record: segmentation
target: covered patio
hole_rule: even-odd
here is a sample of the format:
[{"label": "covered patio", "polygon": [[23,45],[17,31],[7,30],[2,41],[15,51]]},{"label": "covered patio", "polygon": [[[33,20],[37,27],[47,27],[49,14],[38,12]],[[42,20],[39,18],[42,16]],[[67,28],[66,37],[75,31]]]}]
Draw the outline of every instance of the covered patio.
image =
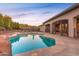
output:
[{"label": "covered patio", "polygon": [[52,24],[52,33],[63,35],[68,36],[68,20],[61,20],[57,21],[53,23]]},{"label": "covered patio", "polygon": [[45,25],[45,32],[50,33],[50,24],[46,24],[48,25]]}]

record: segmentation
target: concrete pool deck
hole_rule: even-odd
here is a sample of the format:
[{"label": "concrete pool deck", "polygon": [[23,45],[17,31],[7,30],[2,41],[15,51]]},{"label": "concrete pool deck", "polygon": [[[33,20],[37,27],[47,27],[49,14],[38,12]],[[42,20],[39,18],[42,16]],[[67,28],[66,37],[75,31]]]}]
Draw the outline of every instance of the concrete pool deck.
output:
[{"label": "concrete pool deck", "polygon": [[18,35],[18,32],[14,32],[13,34],[8,33],[10,32],[7,32],[0,34],[0,56],[11,56],[12,52],[11,54],[11,45],[8,39],[10,38],[8,37],[15,36],[17,33]]},{"label": "concrete pool deck", "polygon": [[[18,56],[79,56],[79,37],[78,39],[66,37],[64,36],[56,35],[47,33],[43,33],[45,34],[45,36],[53,38],[56,40],[56,45],[48,48],[44,48],[35,50],[32,51],[19,54],[15,55]],[[11,49],[10,51],[11,48],[10,43],[8,41],[8,37],[4,37],[7,35],[0,35],[0,56],[10,56],[11,54]]]},{"label": "concrete pool deck", "polygon": [[76,39],[62,36],[58,35],[48,34],[50,33],[45,33],[45,36],[53,38],[56,40],[56,45],[48,48],[44,48],[35,50],[32,51],[19,54],[15,55],[18,56],[79,56],[79,39]]},{"label": "concrete pool deck", "polygon": [[10,56],[11,55],[10,44],[8,40],[9,39],[4,36],[6,35],[0,35],[0,56]]}]

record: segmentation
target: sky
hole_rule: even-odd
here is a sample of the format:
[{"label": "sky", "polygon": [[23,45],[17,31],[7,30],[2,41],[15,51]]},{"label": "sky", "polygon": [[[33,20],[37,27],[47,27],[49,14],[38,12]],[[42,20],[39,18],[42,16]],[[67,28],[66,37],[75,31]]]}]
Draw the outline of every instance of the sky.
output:
[{"label": "sky", "polygon": [[58,14],[65,10],[66,9],[73,5],[74,4],[64,3],[8,3],[10,4],[6,3],[8,4],[3,3],[1,4],[0,5],[0,13],[3,13],[1,14],[11,16],[13,21],[16,22],[23,24],[27,24],[36,26],[40,25],[44,22],[52,17],[53,17]]}]

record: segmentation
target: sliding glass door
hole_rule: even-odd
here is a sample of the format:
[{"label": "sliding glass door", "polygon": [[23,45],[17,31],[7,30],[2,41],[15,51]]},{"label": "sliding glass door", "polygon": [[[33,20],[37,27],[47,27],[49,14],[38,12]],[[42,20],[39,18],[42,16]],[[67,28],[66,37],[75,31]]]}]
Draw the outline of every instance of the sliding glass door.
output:
[{"label": "sliding glass door", "polygon": [[77,37],[79,37],[79,17],[77,20]]},{"label": "sliding glass door", "polygon": [[62,20],[61,23],[61,34],[67,36],[68,36],[68,20]]},{"label": "sliding glass door", "polygon": [[50,24],[47,24],[45,27],[45,32],[51,33],[50,32]]}]

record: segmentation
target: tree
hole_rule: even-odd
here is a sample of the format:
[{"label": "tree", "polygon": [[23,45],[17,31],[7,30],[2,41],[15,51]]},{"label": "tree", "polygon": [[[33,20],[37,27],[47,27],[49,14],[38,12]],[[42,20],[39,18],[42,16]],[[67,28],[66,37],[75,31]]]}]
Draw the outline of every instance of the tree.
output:
[{"label": "tree", "polygon": [[3,16],[4,15],[0,14],[0,25],[2,28],[3,24]]},{"label": "tree", "polygon": [[25,30],[30,30],[37,31],[38,29],[38,27],[33,26],[26,24],[20,24],[17,22],[13,22],[11,17],[6,15],[4,17],[1,13],[0,15],[0,29],[2,29],[6,30],[4,29],[9,30],[14,30],[12,29],[16,30],[20,29]]},{"label": "tree", "polygon": [[19,29],[19,23],[15,22],[14,25],[15,23],[15,29]]},{"label": "tree", "polygon": [[4,24],[3,24],[6,29],[11,29],[12,20],[10,16],[5,15],[3,18],[3,20]]}]

